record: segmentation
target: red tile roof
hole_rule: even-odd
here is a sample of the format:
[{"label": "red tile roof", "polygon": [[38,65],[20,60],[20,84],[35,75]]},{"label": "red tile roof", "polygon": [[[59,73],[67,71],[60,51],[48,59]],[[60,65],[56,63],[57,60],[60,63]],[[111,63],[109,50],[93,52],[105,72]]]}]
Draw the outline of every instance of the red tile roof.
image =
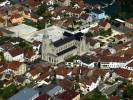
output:
[{"label": "red tile roof", "polygon": [[22,63],[17,61],[13,61],[9,63],[7,63],[7,67],[10,69],[15,70],[17,70]]},{"label": "red tile roof", "polygon": [[13,48],[7,51],[14,57],[24,53],[24,51],[20,48]]},{"label": "red tile roof", "polygon": [[11,19],[10,17],[11,21],[12,19],[16,19],[22,17],[20,14],[15,14],[11,15]]},{"label": "red tile roof", "polygon": [[34,68],[29,72],[33,75],[32,76],[38,75],[36,74],[41,74],[42,72],[42,75],[44,78],[43,74],[44,76],[46,72],[47,74],[49,70],[49,67],[45,67],[45,66],[41,64],[38,64],[34,66]]},{"label": "red tile roof", "polygon": [[96,83],[97,80],[99,76],[96,76],[93,72],[92,70],[92,76],[90,71],[90,77],[89,75],[84,77],[85,78],[80,79],[79,82],[85,85],[91,85],[92,83]]},{"label": "red tile roof", "polygon": [[99,25],[103,27],[107,27],[105,26],[109,23],[106,21],[103,21],[99,22]]},{"label": "red tile roof", "polygon": [[114,37],[118,39],[118,40],[128,37],[124,34],[120,35],[115,35]]},{"label": "red tile roof", "polygon": [[7,67],[7,66],[5,62],[1,61],[0,62],[0,73],[1,73],[8,68]]},{"label": "red tile roof", "polygon": [[67,90],[71,90],[73,85],[73,82],[69,81],[71,80],[64,79],[60,81],[59,84],[63,89]]},{"label": "red tile roof", "polygon": [[55,69],[55,73],[58,75],[67,76],[68,73],[71,72],[71,69],[63,67],[57,67],[59,68]]},{"label": "red tile roof", "polygon": [[13,48],[13,44],[9,43],[11,42],[8,42],[4,43],[2,46],[1,44],[1,48],[2,48],[6,51]]},{"label": "red tile roof", "polygon": [[123,44],[119,44],[113,47],[116,51],[119,51],[128,47],[129,46],[127,46]]},{"label": "red tile roof", "polygon": [[[127,79],[128,78],[130,78],[131,76],[132,71],[125,69],[123,69],[119,68],[115,70],[115,73],[120,76]],[[132,78],[133,78],[133,77],[132,77]]]},{"label": "red tile roof", "polygon": [[34,100],[47,100],[51,97],[50,96],[46,94],[42,94],[44,95],[41,95]]},{"label": "red tile roof", "polygon": [[115,56],[104,56],[100,58],[100,61],[103,62],[126,62],[130,60],[130,58],[129,57],[125,57]]},{"label": "red tile roof", "polygon": [[95,70],[94,68],[93,74],[97,76],[101,76],[104,77],[107,72],[108,71],[103,70],[105,69],[100,69],[96,68]]},{"label": "red tile roof", "polygon": [[57,96],[58,99],[63,100],[73,100],[73,98],[75,98],[78,94],[79,96],[79,93],[72,90],[68,90],[58,95]]},{"label": "red tile roof", "polygon": [[133,48],[127,48],[129,49],[125,50],[125,54],[132,55],[133,57]]},{"label": "red tile roof", "polygon": [[117,96],[111,96],[110,95],[109,100],[119,100],[121,99]]},{"label": "red tile roof", "polygon": [[25,51],[24,54],[25,57],[30,59],[34,54],[33,51]]}]

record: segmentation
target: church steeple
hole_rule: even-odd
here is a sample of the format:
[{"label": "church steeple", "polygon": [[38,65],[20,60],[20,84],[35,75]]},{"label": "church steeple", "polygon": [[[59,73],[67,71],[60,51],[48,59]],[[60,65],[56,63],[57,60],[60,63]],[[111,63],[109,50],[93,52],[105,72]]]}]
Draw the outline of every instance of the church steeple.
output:
[{"label": "church steeple", "polygon": [[80,42],[79,51],[80,55],[81,55],[85,54],[87,50],[86,41],[86,36],[84,34],[81,38]]}]

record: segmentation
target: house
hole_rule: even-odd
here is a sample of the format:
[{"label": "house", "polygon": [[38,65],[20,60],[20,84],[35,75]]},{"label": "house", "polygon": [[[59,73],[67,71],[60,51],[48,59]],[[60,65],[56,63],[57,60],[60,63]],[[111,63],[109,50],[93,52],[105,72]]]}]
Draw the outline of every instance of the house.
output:
[{"label": "house", "polygon": [[125,27],[130,28],[128,29],[133,29],[133,18],[129,18],[125,23]]},{"label": "house", "polygon": [[[49,29],[45,30],[46,34],[44,34],[42,45],[42,60],[44,60],[56,65],[56,64],[60,63],[73,56],[78,55],[82,55],[86,53],[87,51],[86,40],[86,36],[82,34],[84,33],[79,32],[74,34],[69,32],[64,31],[63,33],[60,28],[60,30],[53,31],[57,33],[58,34],[53,34],[52,31],[54,30],[48,30],[51,28],[47,28]],[[77,44],[79,45],[76,45]]]},{"label": "house", "polygon": [[30,51],[25,51],[24,53],[25,61],[28,62],[33,62],[40,57],[38,56],[40,55],[35,54],[32,50]]},{"label": "house", "polygon": [[52,97],[61,93],[65,91],[64,90],[61,86],[53,84],[48,84],[50,85],[46,85],[39,87],[41,88],[37,88],[38,92],[39,90],[40,95],[46,94],[50,96],[51,97]]},{"label": "house", "polygon": [[128,48],[128,46],[124,44],[119,44],[115,46],[111,49],[115,51],[113,52],[116,53],[123,50]]},{"label": "house", "polygon": [[4,53],[4,56],[7,61],[16,61],[23,62],[24,60],[24,51],[20,48],[13,48],[9,50]]},{"label": "house", "polygon": [[48,73],[49,70],[50,69],[42,64],[38,64],[34,66],[33,67],[26,75],[28,78],[35,80],[41,76],[39,75],[42,75],[46,73]]},{"label": "house", "polygon": [[[82,9],[80,8],[74,9],[76,8],[69,8],[68,7],[67,12],[70,16],[76,16],[74,17],[78,18],[83,14],[86,12]],[[90,19],[91,21],[91,18]]]},{"label": "house", "polygon": [[110,23],[104,20],[104,21],[99,22],[99,28],[100,28],[106,31],[110,29],[111,27]]},{"label": "house", "polygon": [[88,46],[89,49],[95,49],[100,48],[100,44],[101,44],[98,40],[90,38],[86,38],[86,39]]},{"label": "house", "polygon": [[127,48],[126,48],[122,50],[115,54],[117,56],[125,57],[130,58],[132,58],[133,54],[133,48],[129,48],[131,47]]},{"label": "house", "polygon": [[43,44],[39,41],[33,41],[32,45],[33,43],[33,51],[37,54],[39,54],[41,51],[41,44]]},{"label": "house", "polygon": [[7,63],[7,66],[8,70],[12,71],[14,74],[15,75],[23,75],[27,70],[26,64],[16,61],[12,61],[12,62]]},{"label": "house", "polygon": [[115,41],[116,43],[123,42],[124,43],[129,41],[128,37],[124,34],[120,35],[115,35],[114,38],[115,36]]},{"label": "house", "polygon": [[26,10],[24,10],[22,15],[23,15],[24,18],[29,19],[31,18],[30,11]]},{"label": "house", "polygon": [[83,24],[91,23],[93,20],[92,16],[88,14],[82,14],[80,17],[81,22],[85,23]]},{"label": "house", "polygon": [[1,52],[5,52],[13,48],[14,47],[12,43],[8,42],[5,43],[0,46],[0,50]]},{"label": "house", "polygon": [[52,97],[58,94],[63,92],[64,90],[62,87],[57,85],[58,86],[56,86],[47,92],[48,95]]},{"label": "house", "polygon": [[93,90],[98,86],[100,81],[100,77],[99,76],[98,81],[96,77],[91,78],[87,77],[88,78],[82,79],[79,81],[80,89],[86,94],[88,92]]},{"label": "house", "polygon": [[12,15],[11,14],[10,20],[12,24],[16,24],[20,23],[24,20],[23,16],[17,13]]},{"label": "house", "polygon": [[[111,50],[108,49],[98,48],[94,50],[94,56],[96,56],[100,58],[101,58],[101,57],[106,55],[106,56],[110,56],[112,54]],[[98,56],[102,56],[100,57]]]},{"label": "house", "polygon": [[73,82],[67,79],[64,79],[59,82],[59,86],[60,86],[65,90],[71,90],[73,86]]},{"label": "house", "polygon": [[128,80],[133,82],[133,71],[125,69],[120,68],[116,69],[114,73],[111,75],[114,76],[117,78],[118,77],[123,79]]},{"label": "house", "polygon": [[116,56],[102,56],[99,61],[100,63],[100,67],[104,69],[115,68],[122,68],[126,66],[126,64],[132,59],[130,57],[126,57]]},{"label": "house", "polygon": [[93,10],[91,13],[92,17],[93,15],[95,19],[100,20],[105,18],[105,12],[101,10]]},{"label": "house", "polygon": [[23,88],[25,89],[21,90],[17,93],[8,99],[9,100],[33,100],[39,96],[39,92],[32,88]]},{"label": "house", "polygon": [[55,69],[56,78],[59,79],[64,79],[66,76],[71,75],[71,69],[63,67],[57,67],[59,68]]},{"label": "house", "polygon": [[99,32],[99,26],[98,25],[96,26],[92,27],[88,30],[90,31],[88,32],[95,33]]},{"label": "house", "polygon": [[68,90],[64,92],[60,94],[59,94],[56,96],[57,100],[80,100],[80,93],[76,92],[73,90]]},{"label": "house", "polygon": [[23,76],[21,75],[17,75],[19,76],[15,76],[14,81],[14,82],[16,85],[20,85],[24,86],[29,83],[31,82],[27,80],[29,79],[27,79]]},{"label": "house", "polygon": [[55,4],[55,0],[44,0],[41,2],[47,5],[47,6],[54,5]]},{"label": "house", "polygon": [[104,71],[106,70],[100,69],[93,69],[89,71],[86,77],[80,79],[79,83],[80,85],[80,89],[85,93],[87,93],[89,91],[93,91],[99,84],[101,80],[105,81],[109,76],[110,75],[109,72]]},{"label": "house", "polygon": [[61,6],[70,6],[71,0],[57,0],[57,4],[59,4]]}]

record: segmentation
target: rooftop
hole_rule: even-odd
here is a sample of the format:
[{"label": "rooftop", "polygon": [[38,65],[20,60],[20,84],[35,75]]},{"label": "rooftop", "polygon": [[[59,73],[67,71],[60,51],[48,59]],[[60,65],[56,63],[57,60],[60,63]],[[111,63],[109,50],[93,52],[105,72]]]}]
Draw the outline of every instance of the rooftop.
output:
[{"label": "rooftop", "polygon": [[34,96],[38,94],[38,91],[37,91],[32,88],[24,88],[24,89],[20,91],[16,94],[8,99],[9,100],[28,100]]},{"label": "rooftop", "polygon": [[15,33],[15,35],[20,37],[26,40],[28,40],[33,36],[31,35],[35,35],[33,33],[37,31],[37,29],[33,27],[29,26],[25,24],[19,24],[19,25],[11,27],[8,28],[8,30]]},{"label": "rooftop", "polygon": [[58,99],[63,100],[73,100],[73,98],[75,98],[78,94],[79,96],[79,93],[72,90],[68,90],[58,95],[57,96]]}]

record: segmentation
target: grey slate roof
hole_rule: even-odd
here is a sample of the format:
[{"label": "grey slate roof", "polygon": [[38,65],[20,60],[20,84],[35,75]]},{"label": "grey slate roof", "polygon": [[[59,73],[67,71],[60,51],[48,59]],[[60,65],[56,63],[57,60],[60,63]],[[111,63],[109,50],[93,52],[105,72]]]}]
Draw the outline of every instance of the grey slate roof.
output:
[{"label": "grey slate roof", "polygon": [[74,38],[73,36],[70,37],[66,37],[62,39],[60,39],[54,42],[53,45],[56,47],[58,47],[67,43],[75,39]]},{"label": "grey slate roof", "polygon": [[53,43],[54,46],[57,47],[61,46],[71,41],[76,40],[80,41],[80,40],[83,35],[84,34],[80,32],[75,34],[74,35],[68,32],[64,32],[63,36],[64,34],[64,38],[62,38],[58,40]]},{"label": "grey slate roof", "polygon": [[62,87],[61,86],[57,86],[55,87],[46,93],[50,96],[53,96],[57,93],[62,90]]},{"label": "grey slate roof", "polygon": [[32,88],[24,88],[24,89],[20,91],[16,94],[9,98],[8,100],[33,100],[31,98],[36,95],[38,95],[38,91],[37,91]]},{"label": "grey slate roof", "polygon": [[76,49],[76,46],[72,46],[72,47],[66,49],[56,54],[59,56],[60,56],[66,53],[75,49]]}]

